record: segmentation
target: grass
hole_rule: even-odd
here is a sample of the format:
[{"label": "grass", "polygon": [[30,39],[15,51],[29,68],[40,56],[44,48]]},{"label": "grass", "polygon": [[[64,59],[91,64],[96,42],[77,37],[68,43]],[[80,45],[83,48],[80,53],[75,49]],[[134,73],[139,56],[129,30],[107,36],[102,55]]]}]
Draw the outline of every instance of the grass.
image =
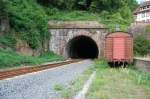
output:
[{"label": "grass", "polygon": [[64,89],[63,86],[62,86],[58,84],[57,83],[54,87],[54,90],[57,91],[62,91]]},{"label": "grass", "polygon": [[0,69],[5,69],[19,67],[26,65],[36,65],[46,62],[56,61],[63,60],[63,59],[62,57],[55,54],[51,52],[49,52],[45,53],[40,56],[26,56],[20,55],[12,51],[6,50],[0,50]]},{"label": "grass", "polygon": [[94,13],[86,11],[80,11],[76,10],[70,11],[67,10],[63,11],[56,9],[53,8],[53,10],[52,8],[50,13],[49,9],[47,12],[50,20],[54,20],[69,21],[90,21],[95,20],[96,22],[96,20],[100,21],[101,19],[100,14],[96,13]]},{"label": "grass", "polygon": [[87,99],[150,99],[150,74],[148,73],[141,72],[130,68],[117,68],[119,69],[113,68],[109,68],[106,62],[97,60],[99,61],[96,61],[95,66],[97,73],[96,77],[92,84],[90,89],[87,95]]}]

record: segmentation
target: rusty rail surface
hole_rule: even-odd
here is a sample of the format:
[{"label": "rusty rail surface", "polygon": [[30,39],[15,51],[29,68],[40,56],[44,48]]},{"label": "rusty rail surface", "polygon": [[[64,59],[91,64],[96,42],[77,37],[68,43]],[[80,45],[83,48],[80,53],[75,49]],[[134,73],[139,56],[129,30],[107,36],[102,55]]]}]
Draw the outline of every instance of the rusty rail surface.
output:
[{"label": "rusty rail surface", "polygon": [[59,62],[57,63],[47,64],[39,66],[28,67],[24,67],[17,69],[2,71],[0,71],[0,80],[13,77],[16,76],[17,76],[29,73],[40,71],[52,68],[57,67],[64,65],[65,65],[77,62],[82,61],[80,60],[70,60],[68,61]]}]

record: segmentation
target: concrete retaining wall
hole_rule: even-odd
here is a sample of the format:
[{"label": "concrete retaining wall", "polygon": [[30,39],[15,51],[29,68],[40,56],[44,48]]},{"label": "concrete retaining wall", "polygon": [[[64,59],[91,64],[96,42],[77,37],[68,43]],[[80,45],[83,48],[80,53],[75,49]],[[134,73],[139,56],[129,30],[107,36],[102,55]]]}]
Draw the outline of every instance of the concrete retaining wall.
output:
[{"label": "concrete retaining wall", "polygon": [[137,69],[148,72],[150,71],[150,59],[146,58],[134,58],[134,65],[135,65]]}]

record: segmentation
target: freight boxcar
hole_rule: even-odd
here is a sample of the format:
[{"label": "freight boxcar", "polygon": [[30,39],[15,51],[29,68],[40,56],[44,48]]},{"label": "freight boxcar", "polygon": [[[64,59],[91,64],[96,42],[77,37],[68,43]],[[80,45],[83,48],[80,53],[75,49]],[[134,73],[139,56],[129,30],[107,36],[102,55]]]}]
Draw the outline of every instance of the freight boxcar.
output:
[{"label": "freight boxcar", "polygon": [[124,66],[133,62],[133,38],[132,34],[127,33],[123,32],[113,32],[115,33],[110,33],[106,35],[105,40],[105,46],[104,55],[106,59],[111,66],[119,66],[124,65]]}]

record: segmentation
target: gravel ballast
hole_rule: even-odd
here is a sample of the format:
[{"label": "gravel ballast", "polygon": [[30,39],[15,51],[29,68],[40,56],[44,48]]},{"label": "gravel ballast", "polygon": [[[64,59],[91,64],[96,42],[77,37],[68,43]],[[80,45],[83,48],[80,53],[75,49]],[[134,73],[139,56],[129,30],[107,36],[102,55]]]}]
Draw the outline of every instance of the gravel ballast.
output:
[{"label": "gravel ballast", "polygon": [[82,73],[87,69],[89,69],[87,68],[93,64],[94,63],[90,60],[85,60],[80,62],[67,65],[66,65],[59,67],[42,71],[28,74],[7,79],[3,80],[0,81],[0,99],[56,99],[57,95],[57,94],[54,89],[54,86],[59,84],[64,86],[68,85],[69,82],[75,79]]}]

